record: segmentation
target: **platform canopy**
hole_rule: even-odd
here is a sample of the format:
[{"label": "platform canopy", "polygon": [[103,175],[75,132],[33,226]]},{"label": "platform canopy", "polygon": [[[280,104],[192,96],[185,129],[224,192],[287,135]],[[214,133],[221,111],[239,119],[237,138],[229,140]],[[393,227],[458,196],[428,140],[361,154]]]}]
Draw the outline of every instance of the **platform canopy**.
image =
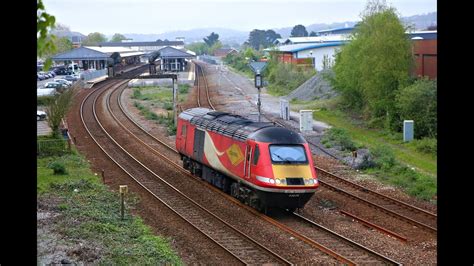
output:
[{"label": "platform canopy", "polygon": [[110,57],[107,53],[103,53],[89,48],[84,47],[81,47],[62,53],[56,55],[52,57],[52,60],[57,61],[67,61],[72,60],[70,61],[85,60],[106,60]]},{"label": "platform canopy", "polygon": [[165,47],[159,50],[160,56],[160,58],[164,59],[183,58],[192,58],[196,56],[194,55],[181,50],[171,47],[167,46],[169,47]]}]

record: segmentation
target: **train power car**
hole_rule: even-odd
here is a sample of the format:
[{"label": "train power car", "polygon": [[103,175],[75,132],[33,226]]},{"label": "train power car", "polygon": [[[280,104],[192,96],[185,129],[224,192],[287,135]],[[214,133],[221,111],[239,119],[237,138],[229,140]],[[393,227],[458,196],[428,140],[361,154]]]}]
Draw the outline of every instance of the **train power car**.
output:
[{"label": "train power car", "polygon": [[205,108],[194,108],[183,111],[178,118],[176,140],[176,147],[182,159],[184,168],[250,206],[262,211],[272,208],[286,209],[291,211],[304,206],[315,192],[319,185],[310,150],[308,144],[300,134],[284,128],[276,126],[269,122],[256,122],[231,113],[220,112]]}]

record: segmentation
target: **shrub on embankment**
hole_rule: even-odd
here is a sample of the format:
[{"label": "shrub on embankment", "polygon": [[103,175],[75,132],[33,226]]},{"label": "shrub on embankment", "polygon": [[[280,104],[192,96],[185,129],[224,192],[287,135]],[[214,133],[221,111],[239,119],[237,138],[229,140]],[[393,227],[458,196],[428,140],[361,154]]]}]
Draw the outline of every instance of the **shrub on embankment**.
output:
[{"label": "shrub on embankment", "polygon": [[[153,234],[148,226],[144,224],[141,218],[133,215],[128,211],[137,204],[138,198],[132,194],[126,195],[126,204],[125,219],[121,221],[119,194],[110,190],[100,182],[98,177],[90,172],[88,162],[81,156],[74,153],[58,157],[48,157],[38,158],[37,186],[38,196],[38,202],[46,202],[55,212],[59,213],[59,217],[53,225],[55,234],[44,236],[38,231],[38,239],[51,238],[58,234],[64,246],[72,246],[71,251],[67,253],[70,258],[85,263],[90,263],[102,265],[178,265],[182,264],[181,260],[171,248],[168,240]],[[52,162],[63,165],[68,170],[66,174],[55,175],[48,165]],[[41,254],[51,254],[54,250],[42,250]],[[77,243],[83,243],[79,249]]]}]

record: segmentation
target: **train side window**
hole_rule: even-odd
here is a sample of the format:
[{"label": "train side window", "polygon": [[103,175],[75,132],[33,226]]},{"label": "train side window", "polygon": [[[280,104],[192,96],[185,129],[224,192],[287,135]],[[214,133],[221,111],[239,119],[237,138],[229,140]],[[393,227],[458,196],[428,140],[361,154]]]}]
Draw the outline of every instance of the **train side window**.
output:
[{"label": "train side window", "polygon": [[256,144],[253,158],[253,165],[257,165],[259,157],[259,148],[258,144]]},{"label": "train side window", "polygon": [[181,131],[181,135],[184,136],[186,136],[186,125],[182,125]]}]

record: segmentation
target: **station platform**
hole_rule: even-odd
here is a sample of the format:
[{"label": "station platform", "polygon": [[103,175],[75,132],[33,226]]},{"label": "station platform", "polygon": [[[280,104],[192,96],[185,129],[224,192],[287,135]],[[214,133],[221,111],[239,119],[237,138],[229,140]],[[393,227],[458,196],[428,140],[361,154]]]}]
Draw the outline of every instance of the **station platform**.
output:
[{"label": "station platform", "polygon": [[[85,88],[91,88],[97,83],[106,80],[108,77],[108,75],[104,75],[99,77],[86,81],[84,87]],[[143,66],[145,64],[138,64],[140,65],[135,65],[121,70],[119,71],[124,73],[127,72],[132,71]]]}]

